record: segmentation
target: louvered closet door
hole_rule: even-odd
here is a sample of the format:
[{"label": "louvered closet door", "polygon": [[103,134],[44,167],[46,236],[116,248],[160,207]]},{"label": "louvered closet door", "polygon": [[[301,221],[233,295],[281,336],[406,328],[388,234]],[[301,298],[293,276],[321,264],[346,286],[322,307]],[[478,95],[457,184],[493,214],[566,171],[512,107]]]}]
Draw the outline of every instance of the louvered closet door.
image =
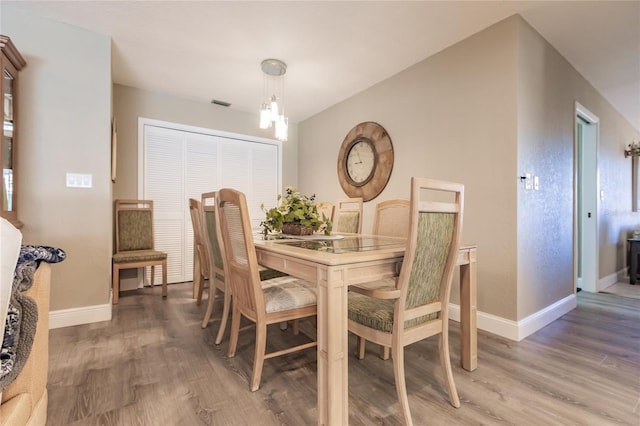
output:
[{"label": "louvered closet door", "polygon": [[[262,203],[269,207],[275,205],[280,186],[280,154],[278,145],[145,125],[144,130],[144,175],[143,190],[146,198],[154,199],[156,248],[168,252],[168,279],[169,283],[193,280],[193,230],[188,209],[188,198],[200,199],[202,193],[213,191],[226,187],[238,189],[246,194],[253,226],[258,227],[264,215],[260,207]],[[158,269],[155,283],[162,282]]]},{"label": "louvered closet door", "polygon": [[[145,126],[144,199],[154,200],[154,230],[155,246],[157,250],[165,251],[168,255],[167,268],[167,278],[169,283],[185,281],[185,268],[190,256],[184,256],[190,243],[193,251],[192,232],[190,241],[185,235],[185,208],[185,176],[184,169],[185,159],[186,133],[174,130],[151,126]],[[161,268],[156,268],[155,283],[161,283]]]}]

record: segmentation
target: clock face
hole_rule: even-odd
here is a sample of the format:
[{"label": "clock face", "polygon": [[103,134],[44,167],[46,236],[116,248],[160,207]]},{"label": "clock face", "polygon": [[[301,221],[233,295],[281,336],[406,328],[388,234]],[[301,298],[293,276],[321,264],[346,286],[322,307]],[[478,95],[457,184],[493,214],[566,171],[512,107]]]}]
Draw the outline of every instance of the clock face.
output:
[{"label": "clock face", "polygon": [[375,153],[371,141],[367,139],[362,138],[360,139],[356,139],[347,154],[346,161],[347,174],[356,186],[361,186],[370,180],[373,174],[375,162]]},{"label": "clock face", "polygon": [[351,129],[344,139],[340,148],[337,161],[337,171],[339,183],[348,197],[362,197],[365,202],[374,199],[382,192],[390,178],[393,166],[394,156],[392,142],[386,130],[376,122],[362,122]]}]

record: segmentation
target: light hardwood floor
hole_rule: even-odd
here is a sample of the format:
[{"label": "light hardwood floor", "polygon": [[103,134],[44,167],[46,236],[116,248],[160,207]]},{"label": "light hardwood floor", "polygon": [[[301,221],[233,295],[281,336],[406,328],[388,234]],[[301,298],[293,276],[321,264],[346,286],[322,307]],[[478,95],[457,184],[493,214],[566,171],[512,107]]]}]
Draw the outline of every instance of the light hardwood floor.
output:
[{"label": "light hardwood floor", "polygon": [[[200,324],[206,304],[195,306],[190,283],[169,286],[169,298],[162,300],[159,288],[124,293],[114,310],[112,321],[50,330],[49,394],[48,425],[316,425],[316,354],[314,349],[266,360],[260,389],[252,394],[248,383],[253,355],[253,329],[241,333],[236,358],[227,359],[228,336],[218,347],[213,343],[222,305],[216,301],[216,313],[209,327],[202,331]],[[518,344],[479,330],[478,340],[479,368],[471,373],[460,369],[458,324],[451,322],[451,349],[454,375],[462,405],[458,410],[449,405],[438,362],[437,338],[421,342],[406,348],[407,386],[414,424],[422,425],[640,425],[640,300],[605,294],[590,294],[578,293],[578,308]],[[391,361],[378,358],[378,347],[367,346],[367,359],[358,362],[352,351],[349,355],[350,425],[400,425]],[[292,340],[305,341],[305,335],[295,336],[274,326],[269,332],[268,344],[275,348]],[[314,333],[313,323],[300,325],[304,332]],[[351,335],[350,346],[354,350],[355,340]]]}]

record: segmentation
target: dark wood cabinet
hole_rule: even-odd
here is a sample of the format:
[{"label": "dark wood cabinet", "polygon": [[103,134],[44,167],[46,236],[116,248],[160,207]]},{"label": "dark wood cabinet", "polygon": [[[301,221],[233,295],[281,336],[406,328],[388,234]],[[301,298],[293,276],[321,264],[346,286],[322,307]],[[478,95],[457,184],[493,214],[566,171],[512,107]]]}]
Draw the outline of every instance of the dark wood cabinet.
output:
[{"label": "dark wood cabinet", "polygon": [[17,206],[19,184],[17,176],[18,165],[17,154],[19,148],[18,131],[18,111],[17,106],[19,101],[18,84],[18,73],[27,63],[7,35],[0,35],[0,66],[2,70],[2,79],[0,83],[0,92],[2,96],[2,103],[0,107],[0,114],[3,118],[3,134],[0,151],[0,163],[2,167],[1,203],[0,216],[5,218],[19,228],[23,224],[19,221]]}]

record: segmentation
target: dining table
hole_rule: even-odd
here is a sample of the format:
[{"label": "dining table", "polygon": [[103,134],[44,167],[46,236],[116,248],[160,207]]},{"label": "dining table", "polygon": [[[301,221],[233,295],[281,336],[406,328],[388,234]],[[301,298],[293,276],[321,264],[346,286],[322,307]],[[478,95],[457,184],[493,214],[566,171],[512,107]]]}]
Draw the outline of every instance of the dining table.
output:
[{"label": "dining table", "polygon": [[[317,329],[318,425],[348,425],[348,336],[347,295],[349,286],[399,275],[406,247],[406,238],[358,234],[297,236],[284,236],[277,234],[264,237],[256,235],[255,246],[258,261],[261,265],[284,272],[292,276],[316,283],[318,289],[317,302]],[[460,246],[457,260],[460,270],[460,346],[462,367],[470,372],[477,368],[476,285],[477,245]]]}]

